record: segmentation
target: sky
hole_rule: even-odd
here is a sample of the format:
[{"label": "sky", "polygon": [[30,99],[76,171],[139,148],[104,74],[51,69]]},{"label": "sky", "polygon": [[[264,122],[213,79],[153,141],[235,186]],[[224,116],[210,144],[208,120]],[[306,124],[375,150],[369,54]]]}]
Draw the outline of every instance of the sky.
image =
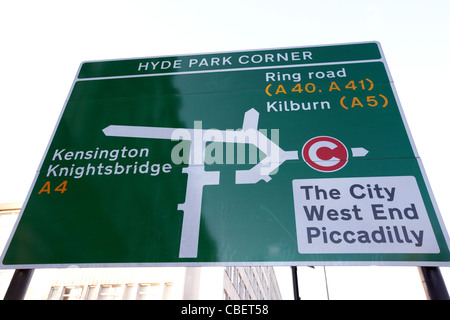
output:
[{"label": "sky", "polygon": [[[0,203],[24,201],[53,131],[81,61],[228,51],[369,41],[375,40],[381,43],[391,73],[411,132],[445,223],[450,226],[449,168],[448,161],[450,154],[447,140],[450,136],[447,117],[450,106],[448,92],[450,69],[450,19],[450,2],[445,0],[418,1],[414,0],[379,1],[343,0],[339,1],[243,0],[213,1],[195,0],[187,1],[173,0],[155,1],[133,0],[83,0],[49,1],[16,0],[0,2],[0,150]],[[328,292],[330,299],[425,299],[417,269],[413,267],[327,267]],[[305,298],[326,298],[324,267],[300,267],[299,271],[301,295]],[[450,283],[450,268],[440,268],[449,287]]]}]

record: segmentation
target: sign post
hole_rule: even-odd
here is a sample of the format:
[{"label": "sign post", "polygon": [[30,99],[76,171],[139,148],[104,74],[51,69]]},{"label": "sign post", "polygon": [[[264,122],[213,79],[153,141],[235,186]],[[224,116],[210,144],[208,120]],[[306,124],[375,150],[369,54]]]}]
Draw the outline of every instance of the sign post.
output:
[{"label": "sign post", "polygon": [[32,276],[34,272],[34,269],[17,269],[14,273],[11,281],[6,293],[5,292],[4,300],[22,300],[25,298],[26,292],[31,281]]},{"label": "sign post", "polygon": [[380,45],[375,42],[323,46],[89,62],[82,63],[15,228],[1,257],[1,267],[23,269],[76,265],[85,266],[303,265],[392,265],[449,266],[449,239],[409,131]]},{"label": "sign post", "polygon": [[425,291],[428,299],[433,300],[450,300],[450,298],[444,281],[440,269],[437,267],[419,267],[419,271],[422,279]]}]

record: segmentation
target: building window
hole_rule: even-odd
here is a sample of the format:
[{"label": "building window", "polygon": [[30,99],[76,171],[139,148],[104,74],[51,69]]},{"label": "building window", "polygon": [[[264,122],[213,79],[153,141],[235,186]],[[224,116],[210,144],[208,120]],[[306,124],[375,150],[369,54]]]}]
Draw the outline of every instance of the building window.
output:
[{"label": "building window", "polygon": [[48,300],[80,300],[82,295],[83,290],[83,286],[66,286],[62,287],[52,287],[49,295]]},{"label": "building window", "polygon": [[88,286],[85,298],[87,300],[95,300],[97,297],[97,286]]},{"label": "building window", "polygon": [[74,286],[70,287],[64,287],[61,300],[78,300],[80,299],[82,294],[83,288],[82,286]]},{"label": "building window", "polygon": [[59,300],[61,295],[62,288],[60,287],[52,287],[49,294],[48,300]]},{"label": "building window", "polygon": [[223,299],[226,300],[231,300],[231,298],[226,290],[224,288],[223,295]]},{"label": "building window", "polygon": [[248,292],[247,288],[243,282],[242,294],[241,292],[241,297],[243,300],[247,300],[248,298]]},{"label": "building window", "polygon": [[240,274],[237,275],[237,280],[234,285],[235,285],[235,287],[239,296],[241,297],[242,291],[242,280]]},{"label": "building window", "polygon": [[123,300],[134,300],[136,295],[136,290],[134,284],[126,284],[124,288]]},{"label": "building window", "polygon": [[158,283],[142,283],[138,285],[138,289],[136,297],[137,300],[155,300],[162,299],[163,295],[160,284]]},{"label": "building window", "polygon": [[97,299],[100,300],[118,300],[122,298],[120,294],[121,289],[121,285],[102,285],[101,284],[99,293]]},{"label": "building window", "polygon": [[163,299],[164,300],[166,300],[171,299],[173,292],[172,293],[174,284],[173,282],[167,282],[164,284]]}]

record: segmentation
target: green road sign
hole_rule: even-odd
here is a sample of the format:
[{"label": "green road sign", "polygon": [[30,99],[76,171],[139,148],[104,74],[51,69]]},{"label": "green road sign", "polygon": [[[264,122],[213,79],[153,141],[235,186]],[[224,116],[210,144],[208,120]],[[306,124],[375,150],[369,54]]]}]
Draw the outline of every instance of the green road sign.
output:
[{"label": "green road sign", "polygon": [[450,265],[449,240],[410,135],[380,45],[373,42],[352,44],[104,61],[85,62],[81,66],[21,214],[1,261],[4,268],[28,268],[79,265],[86,266],[181,265]]}]

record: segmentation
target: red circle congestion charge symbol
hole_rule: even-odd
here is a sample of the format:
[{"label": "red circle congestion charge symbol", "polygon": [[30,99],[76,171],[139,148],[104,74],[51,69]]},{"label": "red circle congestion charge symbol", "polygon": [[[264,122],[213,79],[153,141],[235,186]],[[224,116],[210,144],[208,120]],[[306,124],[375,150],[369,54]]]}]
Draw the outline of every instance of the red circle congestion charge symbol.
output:
[{"label": "red circle congestion charge symbol", "polygon": [[348,151],[344,144],[340,141],[334,138],[326,136],[318,136],[307,141],[303,147],[302,152],[303,158],[310,167],[321,172],[333,172],[341,169],[346,165],[348,158]]}]

